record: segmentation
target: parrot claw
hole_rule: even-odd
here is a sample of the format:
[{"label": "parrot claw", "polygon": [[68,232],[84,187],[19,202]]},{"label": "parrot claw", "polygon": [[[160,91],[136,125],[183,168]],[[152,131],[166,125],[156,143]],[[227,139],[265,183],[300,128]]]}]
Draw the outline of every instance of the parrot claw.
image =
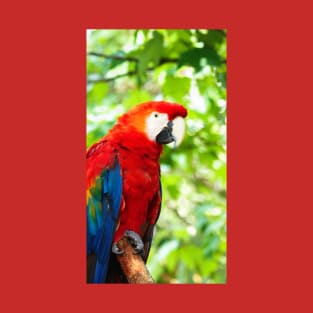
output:
[{"label": "parrot claw", "polygon": [[131,230],[127,230],[126,232],[125,230],[124,236],[128,239],[134,250],[135,254],[139,254],[143,253],[144,247],[144,245],[141,238],[140,237],[137,233]]},{"label": "parrot claw", "polygon": [[118,243],[114,243],[112,246],[112,253],[117,254],[115,255],[120,255],[124,253],[124,250],[120,249],[117,244]]}]

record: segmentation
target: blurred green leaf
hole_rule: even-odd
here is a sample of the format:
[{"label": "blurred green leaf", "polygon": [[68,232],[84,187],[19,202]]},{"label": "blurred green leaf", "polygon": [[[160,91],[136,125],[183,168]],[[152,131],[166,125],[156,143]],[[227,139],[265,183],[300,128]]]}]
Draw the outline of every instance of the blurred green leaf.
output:
[{"label": "blurred green leaf", "polygon": [[212,48],[208,47],[204,47],[202,48],[193,48],[183,53],[180,58],[178,65],[180,67],[184,65],[189,65],[195,68],[196,71],[200,71],[202,67],[202,65],[201,61],[204,60],[210,65],[217,66],[221,65],[222,62],[219,56],[216,51]]},{"label": "blurred green leaf", "polygon": [[87,91],[87,96],[89,101],[89,105],[93,106],[95,105],[99,105],[99,103],[102,103],[109,89],[108,85],[106,84],[97,84],[88,90]]},{"label": "blurred green leaf", "polygon": [[165,82],[162,87],[162,92],[165,97],[169,99],[171,99],[178,102],[184,102],[184,98],[189,92],[191,84],[191,80],[189,78],[185,77],[179,77],[167,76]]},{"label": "blurred green leaf", "polygon": [[123,102],[126,107],[131,107],[133,103],[142,103],[151,100],[151,96],[147,91],[143,90],[135,89],[136,90],[131,90],[127,96],[125,98]]},{"label": "blurred green leaf", "polygon": [[153,34],[153,38],[146,42],[139,50],[132,53],[130,55],[138,58],[138,74],[140,77],[145,75],[146,71],[147,70],[149,66],[154,66],[158,64],[163,52],[163,37],[159,32],[155,31]]}]

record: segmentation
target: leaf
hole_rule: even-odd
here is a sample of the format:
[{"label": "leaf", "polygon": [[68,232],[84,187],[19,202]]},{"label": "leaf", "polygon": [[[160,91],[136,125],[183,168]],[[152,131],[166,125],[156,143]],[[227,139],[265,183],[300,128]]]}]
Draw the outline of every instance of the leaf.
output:
[{"label": "leaf", "polygon": [[156,256],[157,260],[160,262],[161,262],[166,259],[169,254],[173,251],[176,250],[179,244],[177,240],[173,239],[174,240],[167,241],[159,248],[157,253]]},{"label": "leaf", "polygon": [[128,96],[124,99],[123,103],[125,106],[125,107],[129,108],[139,103],[142,103],[151,100],[151,96],[146,90],[142,90],[134,89],[136,90],[131,90]]},{"label": "leaf", "polygon": [[90,106],[96,105],[100,105],[104,99],[109,89],[107,84],[96,84],[92,87],[94,88],[90,88],[87,93],[87,99]]},{"label": "leaf", "polygon": [[154,66],[158,64],[163,52],[163,37],[159,32],[155,31],[153,34],[153,38],[145,43],[142,50],[137,53],[138,61],[139,59],[138,68],[138,73],[139,75],[143,75],[149,66]]},{"label": "leaf", "polygon": [[179,254],[181,259],[185,264],[191,271],[194,271],[197,265],[197,260],[201,260],[202,258],[202,252],[201,248],[194,246],[187,246],[183,248],[185,249],[181,249]]},{"label": "leaf", "polygon": [[220,81],[221,82],[223,87],[226,88],[226,83],[227,79],[226,72],[226,64],[223,64],[223,65],[219,67],[216,74],[218,81]]},{"label": "leaf", "polygon": [[182,54],[180,58],[178,63],[178,67],[180,67],[184,65],[188,65],[194,67],[196,71],[200,71],[202,67],[201,61],[206,59],[207,64],[214,66],[218,66],[222,64],[222,62],[219,56],[213,48],[207,47],[203,47],[205,48],[194,48],[187,51]]},{"label": "leaf", "polygon": [[205,76],[205,77],[200,79],[200,78],[196,80],[199,90],[201,93],[201,94],[205,95],[210,87],[213,86],[215,87],[216,85],[216,79],[212,76]]},{"label": "leaf", "polygon": [[162,92],[164,96],[168,98],[178,102],[182,102],[184,101],[184,97],[188,95],[190,88],[191,84],[191,80],[189,78],[185,77],[181,77],[167,76],[164,84],[162,87]]},{"label": "leaf", "polygon": [[218,47],[222,44],[225,39],[225,34],[223,30],[207,30],[206,34],[199,31],[197,31],[197,38],[204,43],[205,43],[206,46],[214,48]]}]

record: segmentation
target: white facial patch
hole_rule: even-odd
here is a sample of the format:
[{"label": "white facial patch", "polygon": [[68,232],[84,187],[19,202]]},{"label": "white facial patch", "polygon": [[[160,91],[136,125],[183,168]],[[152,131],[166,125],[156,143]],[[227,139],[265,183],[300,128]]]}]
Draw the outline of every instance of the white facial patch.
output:
[{"label": "white facial patch", "polygon": [[146,131],[149,139],[153,141],[155,141],[157,136],[167,124],[169,120],[168,119],[168,114],[164,113],[154,112],[152,112],[149,116],[146,121]]},{"label": "white facial patch", "polygon": [[185,122],[183,118],[179,116],[173,120],[173,129],[172,133],[175,138],[176,141],[168,144],[169,147],[175,148],[180,145],[183,140],[185,132]]}]

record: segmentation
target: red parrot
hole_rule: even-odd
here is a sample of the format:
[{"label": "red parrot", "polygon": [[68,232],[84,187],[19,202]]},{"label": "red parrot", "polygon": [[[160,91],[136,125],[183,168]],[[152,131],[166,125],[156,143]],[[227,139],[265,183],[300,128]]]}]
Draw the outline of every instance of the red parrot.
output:
[{"label": "red parrot", "polygon": [[140,253],[146,262],[151,244],[154,226],[159,216],[161,205],[161,189],[159,160],[164,144],[170,144],[179,145],[183,138],[184,132],[184,119],[187,115],[187,111],[182,105],[161,101],[152,101],[137,105],[121,116],[111,130],[99,141],[91,146],[87,151],[86,169],[87,175],[87,283],[122,283],[127,281],[116,259],[116,254],[123,253],[116,244],[123,236],[127,237],[136,253]]}]

